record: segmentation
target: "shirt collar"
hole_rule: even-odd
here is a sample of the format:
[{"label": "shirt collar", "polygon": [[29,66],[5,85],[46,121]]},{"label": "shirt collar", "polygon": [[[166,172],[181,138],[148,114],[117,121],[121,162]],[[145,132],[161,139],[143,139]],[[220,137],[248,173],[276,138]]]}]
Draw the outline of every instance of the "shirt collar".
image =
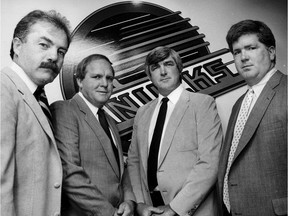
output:
[{"label": "shirt collar", "polygon": [[86,97],[82,94],[83,93],[79,91],[78,93],[80,96],[84,101],[87,105],[94,115],[96,115],[98,111],[99,108],[95,106],[85,98]]},{"label": "shirt collar", "polygon": [[29,77],[24,71],[21,67],[14,62],[13,61],[10,67],[12,70],[16,72],[16,73],[23,81],[27,86],[29,90],[30,90],[32,94],[36,91],[37,87],[37,86]]},{"label": "shirt collar", "polygon": [[[172,104],[173,102],[174,106],[178,101],[180,96],[184,89],[184,87],[180,84],[177,88],[170,93],[167,97]],[[164,97],[163,95],[159,94],[158,99],[158,105]]]},{"label": "shirt collar", "polygon": [[277,71],[276,68],[272,68],[262,79],[260,82],[255,85],[251,86],[248,86],[248,90],[250,88],[252,88],[256,96],[258,97],[266,84],[269,80],[275,73]]}]

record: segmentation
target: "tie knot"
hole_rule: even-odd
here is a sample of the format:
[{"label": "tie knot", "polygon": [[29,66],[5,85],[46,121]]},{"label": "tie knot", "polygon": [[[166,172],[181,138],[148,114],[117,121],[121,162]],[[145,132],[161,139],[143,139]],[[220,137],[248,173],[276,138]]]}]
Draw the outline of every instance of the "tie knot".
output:
[{"label": "tie knot", "polygon": [[254,93],[254,90],[251,88],[249,88],[247,94],[248,99],[249,98],[253,97]]},{"label": "tie knot", "polygon": [[170,100],[166,97],[162,98],[162,103],[166,103]]},{"label": "tie knot", "polygon": [[39,101],[40,97],[46,97],[45,92],[43,87],[39,87],[39,85],[33,94],[37,101]]},{"label": "tie knot", "polygon": [[104,115],[104,110],[101,108],[99,108],[97,112],[98,115]]}]

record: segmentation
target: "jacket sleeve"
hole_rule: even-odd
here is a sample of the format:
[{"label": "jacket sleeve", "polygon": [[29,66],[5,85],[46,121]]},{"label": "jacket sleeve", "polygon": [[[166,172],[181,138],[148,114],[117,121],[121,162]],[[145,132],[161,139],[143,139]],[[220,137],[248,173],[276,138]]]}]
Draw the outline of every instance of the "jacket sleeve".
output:
[{"label": "jacket sleeve", "polygon": [[53,118],[53,124],[55,137],[61,158],[63,167],[63,191],[66,195],[71,203],[77,207],[80,211],[86,215],[113,215],[116,209],[112,205],[104,196],[98,188],[92,182],[89,176],[85,170],[81,165],[81,161],[79,149],[79,126],[77,114],[73,109],[70,101],[59,101],[51,104],[51,110]]},{"label": "jacket sleeve", "polygon": [[7,86],[7,83],[11,83],[1,74],[1,143],[1,179],[1,215],[7,215],[12,216],[16,215],[15,211],[13,190],[14,186],[15,166],[15,147],[16,139],[17,115],[17,105],[13,99],[13,93],[9,90],[9,86]]},{"label": "jacket sleeve", "polygon": [[134,194],[135,194],[137,204],[138,203],[144,203],[145,201],[144,196],[142,191],[142,187],[140,169],[140,162],[139,158],[140,158],[138,147],[137,139],[137,135],[138,131],[137,132],[137,127],[139,120],[139,116],[141,116],[139,113],[141,112],[141,108],[140,108],[137,113],[134,119],[133,131],[132,136],[131,142],[128,153],[127,166],[127,170],[129,174],[130,179]]}]

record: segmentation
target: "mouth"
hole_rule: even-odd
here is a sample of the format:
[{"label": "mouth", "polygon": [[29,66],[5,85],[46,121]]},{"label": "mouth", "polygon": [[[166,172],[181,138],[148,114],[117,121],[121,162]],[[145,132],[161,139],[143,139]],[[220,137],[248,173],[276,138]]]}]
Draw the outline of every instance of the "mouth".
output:
[{"label": "mouth", "polygon": [[165,77],[167,78],[164,78],[159,81],[164,82],[165,82],[171,79],[169,77]]},{"label": "mouth", "polygon": [[245,65],[241,68],[245,70],[246,69],[248,69],[252,67],[252,65]]},{"label": "mouth", "polygon": [[105,91],[96,91],[100,94],[107,94],[109,92]]}]

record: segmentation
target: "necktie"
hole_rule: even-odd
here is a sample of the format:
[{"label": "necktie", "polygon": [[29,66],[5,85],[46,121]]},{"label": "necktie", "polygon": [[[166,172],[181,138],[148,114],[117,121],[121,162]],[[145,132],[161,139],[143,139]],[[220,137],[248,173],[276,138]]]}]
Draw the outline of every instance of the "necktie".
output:
[{"label": "necktie", "polygon": [[162,102],[157,119],[154,131],[151,142],[149,154],[148,159],[148,186],[150,191],[153,191],[158,184],[157,179],[157,173],[158,159],[159,147],[161,139],[166,116],[167,108],[167,103],[169,99],[168,98],[164,98],[163,97]]},{"label": "necktie", "polygon": [[100,124],[109,138],[111,143],[112,147],[116,160],[118,164],[119,167],[120,165],[119,157],[118,153],[118,150],[114,143],[113,139],[110,132],[109,125],[105,116],[105,114],[103,110],[104,109],[98,109],[98,113],[97,111],[98,117]]},{"label": "necktie", "polygon": [[52,117],[51,113],[49,109],[49,106],[47,98],[43,87],[37,87],[37,88],[33,95],[34,95],[36,99],[41,107],[42,110],[46,116],[49,123],[52,129]]},{"label": "necktie", "polygon": [[223,192],[223,201],[226,206],[228,211],[230,212],[230,203],[229,199],[228,182],[228,176],[235,153],[240,139],[246,122],[248,117],[248,113],[252,100],[253,100],[254,92],[252,89],[249,89],[242,106],[239,112],[237,120],[235,127],[234,134],[232,141],[232,143],[230,149],[228,160],[226,171],[224,179]]}]

